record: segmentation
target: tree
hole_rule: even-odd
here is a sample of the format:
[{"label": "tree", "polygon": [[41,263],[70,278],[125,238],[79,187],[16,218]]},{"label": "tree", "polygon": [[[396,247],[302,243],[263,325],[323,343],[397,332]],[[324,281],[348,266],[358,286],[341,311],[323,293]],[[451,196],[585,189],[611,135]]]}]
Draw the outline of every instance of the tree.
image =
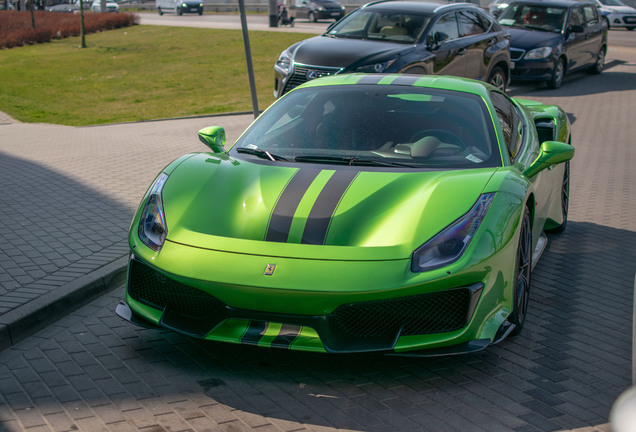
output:
[{"label": "tree", "polygon": [[84,11],[83,0],[79,0],[80,18],[80,35],[81,41],[80,48],[86,48],[85,37]]}]

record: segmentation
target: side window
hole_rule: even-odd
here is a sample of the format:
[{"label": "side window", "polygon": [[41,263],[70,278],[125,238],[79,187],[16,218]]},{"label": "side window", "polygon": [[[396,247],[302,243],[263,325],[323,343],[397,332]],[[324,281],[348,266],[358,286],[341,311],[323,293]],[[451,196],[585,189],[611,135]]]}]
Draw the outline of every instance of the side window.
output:
[{"label": "side window", "polygon": [[514,104],[504,95],[498,92],[491,92],[491,100],[494,106],[503,134],[506,147],[507,147],[511,162],[513,162],[518,154],[522,143],[522,134],[520,131],[520,117]]},{"label": "side window", "polygon": [[597,12],[595,7],[591,5],[585,5],[587,6],[583,6],[583,10],[587,25],[597,24],[599,22]]},{"label": "side window", "polygon": [[481,18],[479,15],[471,11],[462,11],[458,13],[459,33],[460,37],[461,37],[479,34],[486,32],[488,28],[487,24]]},{"label": "side window", "polygon": [[447,39],[455,39],[459,37],[458,27],[457,22],[456,13],[448,13],[440,18],[437,22],[433,27],[431,34],[435,39],[435,42],[440,42]]},{"label": "side window", "polygon": [[577,7],[572,10],[570,21],[570,26],[573,25],[580,25],[584,26],[585,24],[585,18],[581,7]]}]

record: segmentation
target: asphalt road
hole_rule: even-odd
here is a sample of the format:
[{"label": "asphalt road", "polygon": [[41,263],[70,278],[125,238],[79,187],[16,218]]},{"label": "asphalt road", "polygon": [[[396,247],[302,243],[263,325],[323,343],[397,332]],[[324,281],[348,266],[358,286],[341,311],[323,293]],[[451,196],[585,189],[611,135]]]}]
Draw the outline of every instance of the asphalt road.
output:
[{"label": "asphalt road", "polygon": [[[435,359],[419,359],[382,356],[327,356],[200,342],[170,332],[140,329],[116,318],[113,311],[124,290],[118,288],[14,346],[0,352],[0,431],[188,431],[469,431],[609,431],[608,418],[613,401],[630,385],[633,287],[636,270],[636,149],[632,142],[636,132],[636,63],[635,32],[612,31],[606,71],[598,77],[580,73],[569,77],[558,91],[532,85],[513,86],[511,95],[563,106],[573,125],[573,143],[577,151],[572,163],[570,222],[564,234],[554,235],[534,272],[527,322],[523,334],[477,354]],[[88,128],[71,128],[46,125],[17,125],[24,142],[11,148],[17,169],[38,169],[51,185],[77,183],[109,204],[99,208],[101,226],[110,221],[109,232],[125,241],[126,222],[118,222],[117,213],[128,222],[140,195],[158,170],[179,152],[203,150],[194,138],[197,128],[230,121],[221,117],[140,124],[110,125]],[[73,166],[68,165],[69,155],[60,155],[57,145],[73,146]],[[230,139],[252,119],[247,116],[233,125]],[[35,137],[46,137],[45,146]]]}]

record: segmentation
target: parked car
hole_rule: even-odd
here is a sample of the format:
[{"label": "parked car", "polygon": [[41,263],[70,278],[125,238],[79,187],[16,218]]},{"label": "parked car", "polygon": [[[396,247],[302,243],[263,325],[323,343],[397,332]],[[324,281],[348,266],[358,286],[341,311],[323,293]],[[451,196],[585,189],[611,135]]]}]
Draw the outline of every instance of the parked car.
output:
[{"label": "parked car", "polygon": [[494,17],[498,17],[504,9],[508,7],[509,3],[510,0],[493,0],[489,5],[489,11]]},{"label": "parked car", "polygon": [[574,154],[567,115],[557,106],[513,99],[486,83],[461,78],[375,74],[350,74],[313,80],[281,97],[248,128],[230,150],[225,151],[225,132],[220,126],[199,130],[199,137],[209,148],[207,152],[187,154],[172,163],[157,176],[142,201],[129,231],[130,256],[125,300],[116,307],[117,315],[138,325],[168,329],[199,339],[321,353],[379,352],[412,355],[441,355],[478,351],[520,332],[526,320],[532,268],[546,246],[545,229],[564,230],[567,220],[570,160]]},{"label": "parked car", "polygon": [[636,9],[626,5],[619,0],[589,0],[597,6],[607,21],[608,27],[623,27],[632,32],[636,27]]},{"label": "parked car", "polygon": [[370,3],[359,8],[328,28],[326,33],[294,44],[282,53],[275,65],[275,84],[274,95],[278,97],[306,81],[322,76],[354,72],[451,75],[479,79],[504,90],[508,82],[510,70],[509,37],[493,18],[478,7],[468,4],[452,4],[396,0]]},{"label": "parked car", "polygon": [[312,22],[317,22],[318,20],[333,19],[338,20],[345,16],[345,7],[336,0],[299,0],[292,7],[295,11],[295,18],[305,18]]},{"label": "parked car", "polygon": [[545,81],[548,87],[554,89],[561,86],[565,74],[584,69],[593,74],[599,74],[603,71],[607,49],[607,26],[595,6],[587,2],[562,0],[529,0],[512,2],[500,15],[499,23],[508,29],[511,37],[512,80]]},{"label": "parked car", "polygon": [[[112,0],[108,0],[106,3],[106,12],[119,12],[120,8],[118,4]],[[91,10],[94,12],[101,12],[101,0],[94,0],[91,6]]]},{"label": "parked car", "polygon": [[64,4],[59,4],[51,6],[47,6],[45,9],[46,11],[53,12],[72,13],[75,11],[75,7],[71,4],[67,4],[63,3]]},{"label": "parked car", "polygon": [[167,12],[176,13],[177,15],[181,15],[185,13],[195,13],[201,15],[203,14],[203,4],[202,0],[156,0],[156,7],[160,16]]}]

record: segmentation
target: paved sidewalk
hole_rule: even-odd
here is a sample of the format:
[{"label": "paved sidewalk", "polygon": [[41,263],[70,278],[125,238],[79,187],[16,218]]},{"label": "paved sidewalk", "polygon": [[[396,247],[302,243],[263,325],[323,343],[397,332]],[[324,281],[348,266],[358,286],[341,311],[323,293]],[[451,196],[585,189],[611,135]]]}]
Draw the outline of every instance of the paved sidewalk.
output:
[{"label": "paved sidewalk", "polygon": [[122,284],[125,277],[127,247],[127,230],[135,210],[146,189],[163,166],[178,156],[193,151],[205,151],[206,147],[197,139],[196,131],[204,126],[219,125],[226,127],[228,142],[232,142],[253,119],[253,114],[247,114],[85,127],[21,123],[0,112],[0,256],[0,350],[12,345],[93,298]]}]

